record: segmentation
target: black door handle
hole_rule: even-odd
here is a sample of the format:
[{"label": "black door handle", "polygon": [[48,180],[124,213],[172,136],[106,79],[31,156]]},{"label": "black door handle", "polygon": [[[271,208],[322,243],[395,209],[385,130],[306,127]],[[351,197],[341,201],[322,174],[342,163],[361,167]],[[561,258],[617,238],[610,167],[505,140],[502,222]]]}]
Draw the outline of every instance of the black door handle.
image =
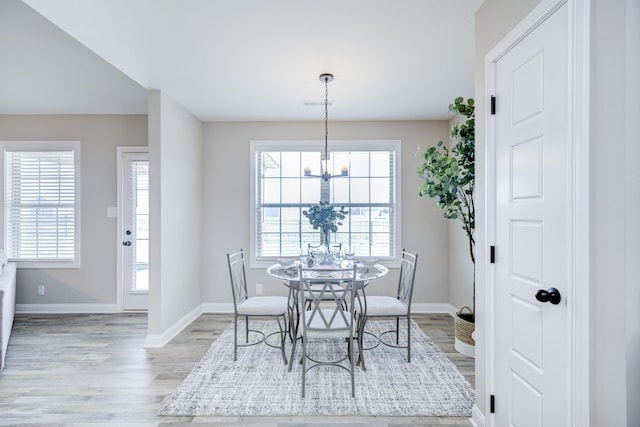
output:
[{"label": "black door handle", "polygon": [[122,245],[123,244],[125,246],[131,246],[132,242],[131,244],[131,241],[123,241]]},{"label": "black door handle", "polygon": [[538,301],[543,302],[549,302],[555,305],[559,304],[561,300],[561,294],[557,289],[552,287],[547,290],[542,289],[538,290],[535,296]]}]

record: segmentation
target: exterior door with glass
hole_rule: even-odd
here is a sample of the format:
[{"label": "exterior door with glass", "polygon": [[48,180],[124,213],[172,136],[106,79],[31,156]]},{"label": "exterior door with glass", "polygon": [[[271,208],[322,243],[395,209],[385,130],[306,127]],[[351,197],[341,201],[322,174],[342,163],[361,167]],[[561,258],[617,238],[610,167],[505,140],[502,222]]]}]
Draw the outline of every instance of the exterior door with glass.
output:
[{"label": "exterior door with glass", "polygon": [[144,151],[128,151],[124,148],[120,150],[121,175],[120,210],[119,245],[121,253],[120,273],[122,292],[122,304],[123,310],[147,310],[148,306],[149,276],[149,174],[148,153]]}]

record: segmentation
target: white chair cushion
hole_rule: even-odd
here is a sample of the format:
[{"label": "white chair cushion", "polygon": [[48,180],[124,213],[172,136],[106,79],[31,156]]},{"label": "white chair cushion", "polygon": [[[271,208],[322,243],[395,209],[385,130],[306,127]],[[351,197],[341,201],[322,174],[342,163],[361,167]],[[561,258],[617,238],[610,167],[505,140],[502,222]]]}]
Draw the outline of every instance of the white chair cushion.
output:
[{"label": "white chair cushion", "polygon": [[288,298],[277,296],[259,296],[255,297],[250,297],[237,306],[237,313],[243,315],[270,315],[274,316],[281,315],[287,312],[288,304]]},{"label": "white chair cushion", "polygon": [[[407,305],[399,300],[395,297],[385,296],[366,296],[366,314],[368,317],[383,316],[398,316],[407,314]],[[359,305],[357,308],[359,313],[361,311]]]}]

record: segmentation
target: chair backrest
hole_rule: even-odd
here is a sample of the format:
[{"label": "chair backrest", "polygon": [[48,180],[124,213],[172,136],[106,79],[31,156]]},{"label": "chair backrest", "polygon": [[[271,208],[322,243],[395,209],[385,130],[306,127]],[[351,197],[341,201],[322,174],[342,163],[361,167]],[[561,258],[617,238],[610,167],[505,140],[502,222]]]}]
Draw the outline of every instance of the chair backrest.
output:
[{"label": "chair backrest", "polygon": [[398,287],[397,298],[401,301],[407,304],[409,311],[411,304],[412,296],[415,278],[416,264],[417,264],[418,254],[413,254],[408,252],[403,249],[402,254],[401,267]]},{"label": "chair backrest", "polygon": [[227,253],[228,264],[232,291],[234,303],[234,308],[248,298],[246,279],[244,263],[244,257],[243,248],[239,251],[231,254]]},{"label": "chair backrest", "polygon": [[[329,270],[320,268],[306,268],[301,265],[299,269],[299,284],[300,306],[304,307],[307,303],[307,309],[302,311],[302,321],[303,337],[309,332],[313,333],[334,332],[338,333],[342,336],[352,336],[354,321],[354,300],[356,296],[356,270],[355,266],[347,268],[338,268]],[[350,334],[345,334],[345,331],[350,331]]]}]

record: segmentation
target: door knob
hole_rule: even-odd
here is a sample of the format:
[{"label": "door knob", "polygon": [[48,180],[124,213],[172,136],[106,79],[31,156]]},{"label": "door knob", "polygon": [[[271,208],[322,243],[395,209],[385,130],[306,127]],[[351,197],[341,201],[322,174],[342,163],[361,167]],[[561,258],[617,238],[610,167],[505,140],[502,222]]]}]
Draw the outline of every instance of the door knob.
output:
[{"label": "door knob", "polygon": [[547,290],[542,289],[538,290],[535,296],[538,301],[543,302],[549,302],[555,305],[559,304],[561,300],[561,294],[557,289],[552,287]]},{"label": "door knob", "polygon": [[131,246],[132,242],[131,244],[131,241],[123,241],[122,245],[123,244],[125,246]]}]

